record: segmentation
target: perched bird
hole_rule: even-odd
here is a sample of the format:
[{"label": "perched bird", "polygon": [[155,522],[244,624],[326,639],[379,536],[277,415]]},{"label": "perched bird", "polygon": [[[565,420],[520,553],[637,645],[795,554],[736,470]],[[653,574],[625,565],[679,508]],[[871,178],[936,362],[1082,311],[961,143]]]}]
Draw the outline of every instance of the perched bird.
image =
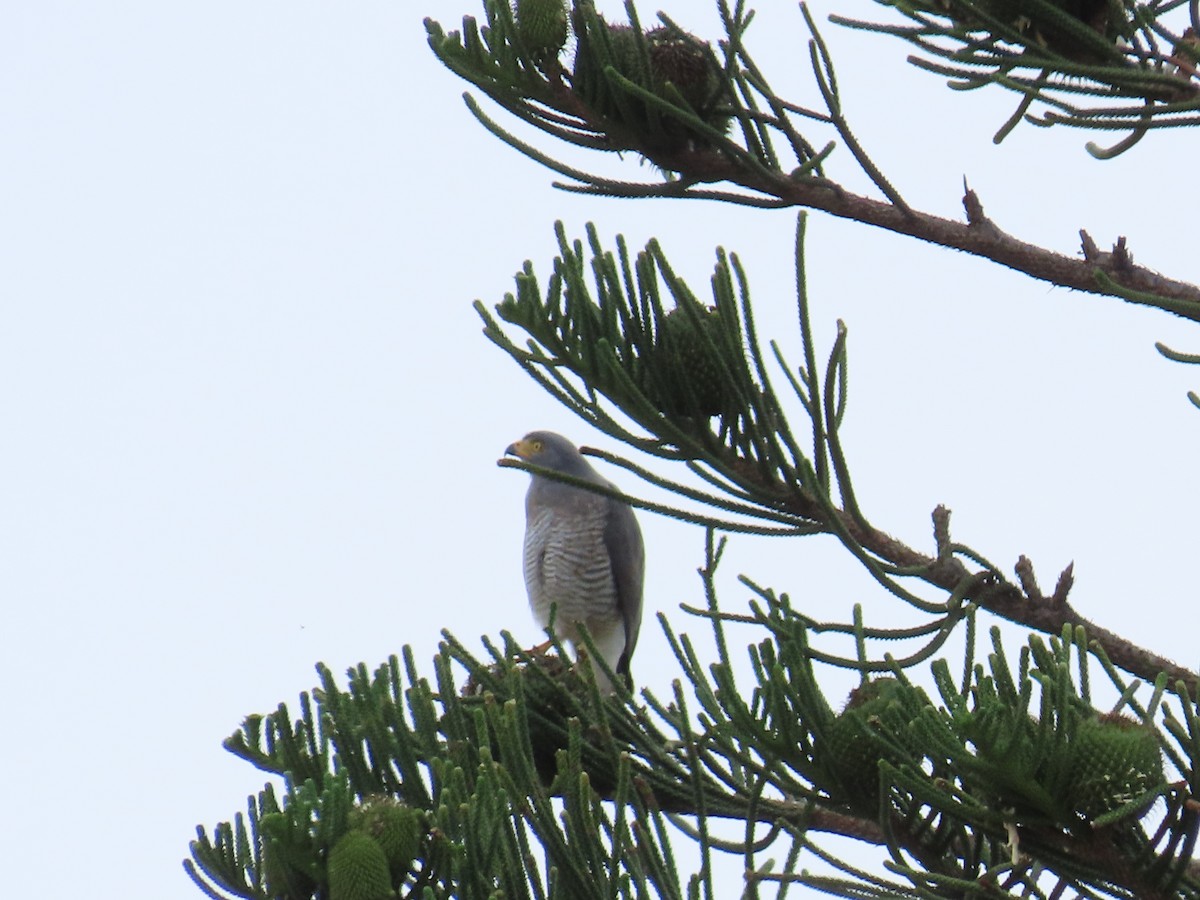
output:
[{"label": "perched bird", "polygon": [[[555,633],[578,649],[582,644],[578,626],[583,625],[608,666],[629,685],[629,663],[637,642],[641,619],[644,570],[644,547],[640,530],[630,505],[601,494],[534,473],[526,497],[526,530],[524,544],[524,575],[531,608],[541,627],[550,625],[552,608],[556,608]],[[615,487],[601,476],[568,440],[553,432],[534,431],[509,446],[505,452],[531,464],[610,488]],[[599,667],[594,666],[599,683],[607,688],[607,680]]]}]

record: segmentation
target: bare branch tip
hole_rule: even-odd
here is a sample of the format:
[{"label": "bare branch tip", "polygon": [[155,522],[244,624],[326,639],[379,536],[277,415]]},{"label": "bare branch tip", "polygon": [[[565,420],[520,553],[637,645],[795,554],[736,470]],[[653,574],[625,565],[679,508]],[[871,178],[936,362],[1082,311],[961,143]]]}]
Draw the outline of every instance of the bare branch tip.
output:
[{"label": "bare branch tip", "polygon": [[936,551],[939,559],[949,555],[950,551],[950,530],[949,526],[951,512],[946,506],[939,504],[931,514]]},{"label": "bare branch tip", "polygon": [[1073,585],[1073,570],[1074,564],[1072,560],[1067,566],[1060,575],[1053,594],[1050,599],[1053,604],[1061,606],[1066,604],[1067,596]]},{"label": "bare branch tip", "polygon": [[1129,272],[1133,270],[1134,266],[1132,253],[1129,251],[1126,237],[1122,235],[1117,240],[1113,247],[1112,256],[1113,264],[1116,270],[1120,272]]},{"label": "bare branch tip", "polygon": [[1098,260],[1100,253],[1098,246],[1086,230],[1081,229],[1079,233],[1081,240],[1081,248],[1085,261],[1094,262]]},{"label": "bare branch tip", "polygon": [[1040,603],[1046,601],[1037,582],[1032,563],[1028,557],[1021,555],[1014,568],[1024,592],[1031,601]]},{"label": "bare branch tip", "polygon": [[962,202],[966,213],[968,224],[974,226],[990,224],[977,193],[968,187],[964,178],[964,194]]}]

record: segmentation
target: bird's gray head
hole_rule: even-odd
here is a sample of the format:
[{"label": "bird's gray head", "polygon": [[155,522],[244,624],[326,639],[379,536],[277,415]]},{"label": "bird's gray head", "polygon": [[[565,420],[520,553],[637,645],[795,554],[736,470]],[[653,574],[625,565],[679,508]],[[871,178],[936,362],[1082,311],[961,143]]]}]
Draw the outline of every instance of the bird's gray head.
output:
[{"label": "bird's gray head", "polygon": [[559,434],[547,431],[534,431],[505,448],[506,455],[513,455],[528,463],[578,477],[586,477],[594,474],[594,470],[571,442]]}]

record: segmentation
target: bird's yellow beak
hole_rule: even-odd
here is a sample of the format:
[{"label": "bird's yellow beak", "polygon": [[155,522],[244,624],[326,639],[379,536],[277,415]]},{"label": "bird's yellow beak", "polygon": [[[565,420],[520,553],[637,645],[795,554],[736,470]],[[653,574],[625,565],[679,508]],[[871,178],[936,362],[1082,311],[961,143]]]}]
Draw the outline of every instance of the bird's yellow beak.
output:
[{"label": "bird's yellow beak", "polygon": [[525,439],[521,439],[509,445],[505,451],[505,455],[513,455],[523,460],[528,460],[533,453],[533,448],[529,445],[532,443]]}]

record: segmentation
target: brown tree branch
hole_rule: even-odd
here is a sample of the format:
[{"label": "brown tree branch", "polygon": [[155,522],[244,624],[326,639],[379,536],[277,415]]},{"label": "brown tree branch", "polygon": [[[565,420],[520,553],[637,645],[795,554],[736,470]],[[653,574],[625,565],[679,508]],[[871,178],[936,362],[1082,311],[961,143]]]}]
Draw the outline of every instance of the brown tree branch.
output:
[{"label": "brown tree branch", "polygon": [[[1200,674],[1137,645],[1080,614],[1066,599],[1066,589],[1059,590],[1049,599],[1031,596],[996,572],[967,598],[995,615],[1050,635],[1060,635],[1065,626],[1083,626],[1090,643],[1101,648],[1114,665],[1151,683],[1164,671],[1173,683],[1182,681],[1194,697],[1200,687]],[[958,557],[951,556],[935,559],[912,549],[893,537],[872,527],[863,527],[847,514],[838,511],[840,525],[862,546],[883,560],[899,566],[915,566],[924,568],[923,580],[950,593],[972,574]]]},{"label": "brown tree branch", "polygon": [[[769,179],[750,171],[716,149],[705,148],[669,154],[642,152],[662,167],[683,173],[683,183],[638,186],[640,196],[711,197],[689,187],[695,183],[726,181],[754,192],[758,196],[745,198],[761,205],[801,207],[818,210],[984,258],[1051,284],[1093,294],[1121,297],[1131,302],[1155,306],[1194,321],[1200,321],[1200,286],[1172,279],[1134,263],[1125,238],[1119,236],[1111,252],[1101,252],[1087,233],[1082,230],[1082,258],[1068,256],[1022,241],[998,227],[984,215],[981,201],[975,191],[966,188],[963,200],[967,220],[958,221],[848,192],[828,179],[804,177],[793,179],[783,175]],[[608,185],[557,185],[574,191],[609,196],[623,196]],[[1097,280],[1100,272],[1128,294],[1118,293]]]},{"label": "brown tree branch", "polygon": [[[888,844],[888,835],[931,869],[937,866],[939,859],[929,853],[922,839],[925,835],[910,832],[906,821],[895,815],[887,832],[875,820],[823,807],[811,801],[781,800],[761,798],[756,803],[754,817],[759,823],[772,824],[782,821],[806,831],[835,834],[877,846]],[[1054,848],[1056,852],[1105,874],[1113,884],[1121,885],[1134,895],[1145,900],[1166,900],[1177,895],[1146,877],[1144,868],[1134,865],[1123,848],[1116,843],[1113,832],[1103,829],[1073,831],[1017,825],[1018,834]],[[643,798],[663,812],[691,816],[698,814],[694,803],[679,797],[660,796],[641,779],[636,779]],[[745,815],[711,810],[710,816],[744,819]],[[1197,877],[1196,863],[1187,863],[1188,877]]]},{"label": "brown tree branch", "polygon": [[[1007,580],[997,571],[990,572],[980,585],[963,598],[1002,618],[1049,635],[1061,635],[1065,626],[1083,626],[1090,644],[1101,649],[1115,666],[1153,684],[1160,673],[1167,673],[1171,684],[1182,682],[1193,697],[1200,695],[1200,673],[1137,645],[1080,614],[1066,598],[1073,581],[1073,564],[1061,573],[1052,597],[1043,597],[1032,576],[1033,565],[1023,558],[1018,564],[1018,577],[1028,582],[1029,591]],[[921,580],[950,594],[980,573],[970,571],[961,558],[953,553],[949,538],[949,511],[939,506],[933,515],[938,557],[930,557],[842,509],[830,509],[797,486],[765,478],[760,467],[728,451],[723,461],[742,486],[764,499],[764,504],[810,520],[831,533],[843,534],[883,562],[920,573]]]},{"label": "brown tree branch", "polygon": [[[713,133],[714,138],[663,146],[612,117],[599,116],[574,92],[557,63],[542,83],[538,96],[521,97],[479,80],[474,81],[500,105],[527,122],[560,139],[569,131],[570,143],[583,143],[592,149],[637,153],[676,178],[658,183],[633,183],[609,180],[558,163],[489,120],[471,99],[467,101],[474,113],[493,134],[531,158],[575,180],[571,183],[556,182],[556,186],[573,192],[612,197],[647,197],[707,199],[770,208],[794,206],[816,210],[982,257],[1053,285],[1155,307],[1200,322],[1200,286],[1176,280],[1134,263],[1125,236],[1118,237],[1111,252],[1102,252],[1086,231],[1080,230],[1083,257],[1067,256],[1021,240],[1000,228],[984,214],[981,199],[967,186],[964,191],[965,222],[916,210],[890,190],[891,200],[880,200],[852,193],[814,168],[815,160],[789,174],[775,169],[736,142]],[[839,106],[820,119],[833,124],[860,164],[882,189],[889,186],[851,134]],[[756,114],[766,127],[793,134],[790,124],[778,111],[774,117]],[[751,192],[745,195],[696,187],[725,181]],[[773,97],[783,109],[791,106]]]}]

